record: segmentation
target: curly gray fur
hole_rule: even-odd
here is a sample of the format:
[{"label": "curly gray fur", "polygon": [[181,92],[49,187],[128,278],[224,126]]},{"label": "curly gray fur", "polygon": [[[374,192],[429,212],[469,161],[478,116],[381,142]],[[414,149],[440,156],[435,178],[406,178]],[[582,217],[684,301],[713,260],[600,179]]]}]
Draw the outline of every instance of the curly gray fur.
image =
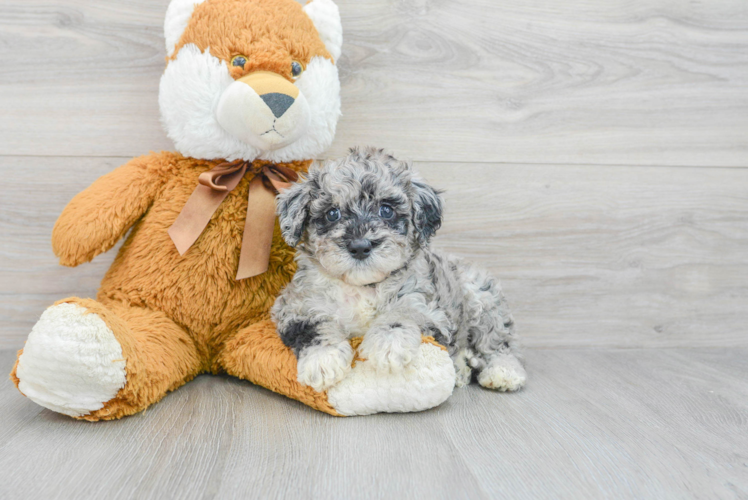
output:
[{"label": "curly gray fur", "polygon": [[[441,224],[443,203],[439,192],[422,181],[411,166],[376,148],[352,149],[347,157],[311,168],[308,177],[279,196],[278,210],[283,237],[297,249],[298,272],[276,301],[271,312],[282,340],[298,355],[299,381],[321,391],[340,381],[350,369],[353,354],[348,339],[362,335],[361,356],[376,363],[377,369],[395,371],[404,369],[417,353],[422,335],[431,335],[448,349],[457,370],[457,385],[468,384],[474,372],[482,385],[500,390],[517,390],[525,383],[526,374],[518,358],[514,323],[498,282],[484,271],[455,257],[443,255],[429,246],[430,239]],[[355,242],[369,250],[356,258]]]}]

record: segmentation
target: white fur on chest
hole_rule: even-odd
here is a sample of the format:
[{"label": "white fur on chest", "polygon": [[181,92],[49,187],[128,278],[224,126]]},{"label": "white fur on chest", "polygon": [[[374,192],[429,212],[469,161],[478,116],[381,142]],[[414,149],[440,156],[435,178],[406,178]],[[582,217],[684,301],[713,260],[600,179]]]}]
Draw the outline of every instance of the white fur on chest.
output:
[{"label": "white fur on chest", "polygon": [[381,311],[385,303],[382,297],[375,288],[351,286],[341,282],[337,287],[337,309],[336,313],[350,329],[350,337],[360,336],[366,333],[374,320]]}]

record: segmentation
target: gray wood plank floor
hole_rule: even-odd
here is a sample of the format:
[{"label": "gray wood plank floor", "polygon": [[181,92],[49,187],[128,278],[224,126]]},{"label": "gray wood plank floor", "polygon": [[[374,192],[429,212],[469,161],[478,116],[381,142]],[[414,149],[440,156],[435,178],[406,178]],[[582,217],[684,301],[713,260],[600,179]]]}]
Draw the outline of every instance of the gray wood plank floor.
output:
[{"label": "gray wood plank floor", "polygon": [[[482,264],[501,279],[526,345],[542,347],[603,346],[632,347],[746,345],[748,327],[748,169],[725,168],[632,167],[422,162],[415,164],[430,183],[446,191],[445,224],[434,239],[436,245]],[[114,250],[76,269],[59,267],[48,242],[55,220],[69,199],[97,178],[126,160],[118,158],[0,157],[0,170],[12,172],[0,186],[0,247],[4,262],[0,263],[0,348],[19,348],[43,310],[58,299],[71,295],[94,296],[99,282],[114,256]],[[43,196],[31,203],[29,185]]]},{"label": "gray wood plank floor", "polygon": [[[458,390],[442,407],[416,415],[390,415],[337,419],[239,380],[203,375],[142,414],[115,422],[81,423],[41,408],[21,397],[7,380],[0,385],[0,498],[135,498],[341,498],[549,498],[748,498],[748,348],[637,350],[531,350],[526,354],[532,379],[527,389],[515,394],[496,394],[474,385]],[[12,353],[0,353],[0,368],[7,371],[12,360]]]},{"label": "gray wood plank floor", "polygon": [[[748,125],[748,3],[742,0],[681,1],[673,0],[540,1],[526,2],[487,0],[430,1],[424,0],[340,0],[346,39],[341,64],[343,115],[331,156],[363,141],[389,147],[416,160],[543,163],[640,164],[745,166],[748,154],[745,136]],[[158,83],[164,64],[162,24],[168,0],[3,0],[0,4],[0,28],[4,43],[0,101],[0,150],[12,155],[129,156],[172,147],[159,126],[157,99]]]},{"label": "gray wood plank floor", "polygon": [[327,157],[338,156],[352,145],[375,144],[413,161],[431,183],[446,190],[447,215],[435,244],[484,265],[501,278],[528,349],[529,387],[518,394],[495,394],[473,386],[459,390],[443,406],[421,414],[335,419],[240,380],[203,375],[144,413],[119,421],[93,424],[74,421],[41,408],[21,396],[4,376],[40,312],[59,297],[93,295],[115,252],[74,270],[58,266],[48,243],[55,218],[73,195],[132,156],[173,147],[159,125],[157,95],[164,59],[162,24],[168,0],[0,0],[0,447],[0,499],[53,498],[724,498],[748,498],[748,110],[748,3],[744,1],[586,0],[515,2],[507,0],[338,0],[346,34],[340,66],[344,115]]}]

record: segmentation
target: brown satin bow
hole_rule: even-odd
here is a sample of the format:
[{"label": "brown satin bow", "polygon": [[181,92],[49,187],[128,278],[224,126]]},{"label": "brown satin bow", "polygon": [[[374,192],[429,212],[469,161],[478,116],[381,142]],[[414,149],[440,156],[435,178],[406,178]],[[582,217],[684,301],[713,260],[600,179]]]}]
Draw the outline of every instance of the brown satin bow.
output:
[{"label": "brown satin bow", "polygon": [[290,187],[298,178],[298,173],[287,167],[271,164],[253,169],[251,163],[243,160],[223,163],[204,173],[199,176],[199,184],[193,192],[168,232],[181,256],[185,254],[203,232],[215,212],[226,197],[240,182],[248,170],[257,173],[250,183],[247,210],[238,269],[236,279],[239,280],[265,273],[268,268],[276,210],[275,199],[276,194]]}]

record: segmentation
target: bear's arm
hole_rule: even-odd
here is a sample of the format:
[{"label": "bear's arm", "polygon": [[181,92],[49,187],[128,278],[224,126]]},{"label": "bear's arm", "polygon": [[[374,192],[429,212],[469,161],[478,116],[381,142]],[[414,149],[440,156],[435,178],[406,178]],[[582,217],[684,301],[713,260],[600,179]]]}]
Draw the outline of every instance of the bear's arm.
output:
[{"label": "bear's arm", "polygon": [[133,224],[148,210],[165,178],[161,155],[154,154],[134,159],[96,180],[93,184],[73,198],[65,208],[55,224],[52,234],[52,249],[62,265],[73,267],[91,260],[97,255],[110,249],[122,238]]}]

